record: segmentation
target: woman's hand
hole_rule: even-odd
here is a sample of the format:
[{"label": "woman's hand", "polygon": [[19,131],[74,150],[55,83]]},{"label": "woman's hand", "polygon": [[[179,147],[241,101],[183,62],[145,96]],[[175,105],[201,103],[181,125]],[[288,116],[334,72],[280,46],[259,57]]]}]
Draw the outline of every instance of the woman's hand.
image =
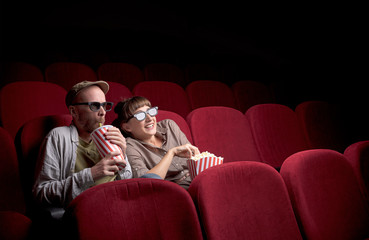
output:
[{"label": "woman's hand", "polygon": [[190,144],[187,144],[180,146],[170,149],[173,151],[174,155],[179,157],[186,158],[190,158],[195,155],[200,154],[198,148]]},{"label": "woman's hand", "polygon": [[[186,144],[181,146],[175,147],[170,149],[160,162],[154,167],[147,172],[148,173],[154,173],[158,175],[163,179],[165,179],[167,173],[170,165],[172,162],[174,156],[176,156],[186,158],[190,158],[190,157],[200,153],[197,147],[194,146],[190,144]],[[180,180],[183,181],[184,179]]]},{"label": "woman's hand", "polygon": [[117,145],[122,149],[123,153],[123,155],[125,155],[127,146],[126,144],[126,140],[122,134],[121,133],[119,129],[115,127],[110,127],[105,134],[106,139],[109,140],[110,140],[110,142]]}]

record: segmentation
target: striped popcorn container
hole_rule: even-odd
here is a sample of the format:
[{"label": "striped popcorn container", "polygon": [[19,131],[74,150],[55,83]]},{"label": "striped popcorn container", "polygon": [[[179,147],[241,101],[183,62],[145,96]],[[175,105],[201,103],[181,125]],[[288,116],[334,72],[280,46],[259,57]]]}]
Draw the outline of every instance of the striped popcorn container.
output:
[{"label": "striped popcorn container", "polygon": [[[121,149],[118,145],[110,143],[110,141],[106,139],[104,135],[108,128],[113,127],[112,125],[104,125],[94,130],[91,134],[92,139],[94,142],[98,150],[101,157],[103,158],[108,154],[111,152],[116,151],[120,151],[121,153],[120,155],[116,155],[111,159],[119,159],[124,160],[124,158],[123,153]],[[118,165],[120,171],[121,170],[126,166],[122,165]]]},{"label": "striped popcorn container", "polygon": [[187,163],[189,170],[190,175],[192,179],[192,180],[201,172],[213,166],[223,164],[223,158],[221,157],[217,157],[212,154],[209,154],[209,156],[203,156],[199,158],[195,159],[197,158],[188,159],[187,162]]}]

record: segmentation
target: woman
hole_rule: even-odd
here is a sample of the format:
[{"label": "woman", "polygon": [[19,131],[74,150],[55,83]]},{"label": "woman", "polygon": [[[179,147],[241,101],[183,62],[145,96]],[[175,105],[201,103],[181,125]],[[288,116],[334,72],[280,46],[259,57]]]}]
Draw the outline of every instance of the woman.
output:
[{"label": "woman", "polygon": [[157,123],[156,118],[158,111],[158,107],[152,107],[150,101],[144,97],[136,96],[118,103],[114,110],[118,114],[118,118],[112,124],[120,129],[125,137],[127,137],[127,155],[135,178],[140,177],[145,174],[153,173],[158,175],[163,179],[178,183],[181,186],[187,189],[191,182],[186,160],[192,156],[199,154],[199,149],[190,144],[185,135],[174,121],[167,119]]}]

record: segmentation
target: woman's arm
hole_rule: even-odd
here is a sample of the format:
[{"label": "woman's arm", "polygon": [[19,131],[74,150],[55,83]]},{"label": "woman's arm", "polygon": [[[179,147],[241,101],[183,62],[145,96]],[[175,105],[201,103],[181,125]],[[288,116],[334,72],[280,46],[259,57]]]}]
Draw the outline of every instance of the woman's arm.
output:
[{"label": "woman's arm", "polygon": [[198,148],[190,144],[186,144],[181,146],[175,147],[169,150],[158,164],[146,173],[153,173],[158,175],[163,179],[165,179],[167,173],[174,156],[176,156],[186,158],[190,158],[196,154],[200,154]]}]

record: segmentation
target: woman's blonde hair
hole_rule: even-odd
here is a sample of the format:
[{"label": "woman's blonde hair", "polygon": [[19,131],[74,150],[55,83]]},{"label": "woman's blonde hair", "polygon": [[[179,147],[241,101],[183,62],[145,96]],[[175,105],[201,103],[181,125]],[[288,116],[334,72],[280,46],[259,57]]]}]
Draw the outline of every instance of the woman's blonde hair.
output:
[{"label": "woman's blonde hair", "polygon": [[128,119],[132,117],[135,111],[139,108],[146,106],[151,107],[151,103],[150,102],[147,98],[140,96],[135,96],[124,100],[120,102],[115,106],[114,111],[118,116],[113,122],[112,125],[120,129],[122,133],[125,137],[130,136],[130,134],[124,131],[121,127],[122,123],[126,123]]}]

